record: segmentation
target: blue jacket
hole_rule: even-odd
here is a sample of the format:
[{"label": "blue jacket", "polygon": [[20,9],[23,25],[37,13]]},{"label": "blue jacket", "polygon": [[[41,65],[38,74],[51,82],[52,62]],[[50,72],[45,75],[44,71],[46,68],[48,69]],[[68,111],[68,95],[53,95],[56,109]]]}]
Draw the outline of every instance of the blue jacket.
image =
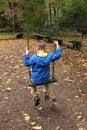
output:
[{"label": "blue jacket", "polygon": [[47,56],[43,57],[38,56],[37,54],[33,54],[33,55],[30,59],[30,56],[25,54],[24,56],[24,60],[25,66],[30,67],[28,66],[32,66],[32,72],[31,77],[34,83],[38,84],[42,84],[48,82],[48,81],[50,77],[50,62],[53,62],[57,60],[61,57],[62,52],[62,48],[58,47],[60,48],[56,48],[56,52],[54,54],[50,53],[47,54]]}]

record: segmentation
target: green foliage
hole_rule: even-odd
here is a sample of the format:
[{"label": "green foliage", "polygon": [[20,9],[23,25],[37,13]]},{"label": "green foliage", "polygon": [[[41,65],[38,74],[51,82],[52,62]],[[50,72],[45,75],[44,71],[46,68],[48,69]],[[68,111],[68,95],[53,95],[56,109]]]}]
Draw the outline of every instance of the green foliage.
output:
[{"label": "green foliage", "polygon": [[[28,0],[24,1],[25,0],[14,0],[9,2],[10,1],[8,0],[8,2],[5,1],[6,2],[2,2],[2,0],[0,0],[0,5],[2,5],[0,9],[1,10],[0,13],[2,14],[0,21],[1,25],[0,23],[1,26],[0,27],[4,27],[3,26],[6,28],[10,28],[8,29],[12,28],[15,31],[21,31],[25,30],[26,26],[26,14],[28,18],[29,28],[30,31],[36,30],[40,30],[39,29],[44,27],[44,24],[46,20],[47,14],[46,16],[45,4],[44,0],[31,0],[33,1]],[[6,20],[3,20],[4,19]],[[7,22],[4,22],[5,21]]]},{"label": "green foliage", "polygon": [[26,25],[26,16],[29,26],[29,31],[32,32],[36,31],[38,32],[42,30],[50,30],[50,32],[52,32],[58,30],[59,28],[62,29],[69,29],[67,30],[78,28],[78,27],[85,28],[87,29],[87,0],[11,0],[13,1],[7,0],[0,0],[0,28],[4,28],[7,30],[16,32],[25,31]]},{"label": "green foliage", "polygon": [[61,8],[61,17],[59,17],[59,23],[61,27],[66,28],[76,28],[80,26],[80,27],[84,27],[87,28],[87,1],[85,0],[77,0],[79,1],[76,0],[72,1],[73,2],[67,4],[67,7],[65,3],[65,6],[64,6],[64,0],[63,3],[62,2],[63,6]]},{"label": "green foliage", "polygon": [[33,0],[31,1],[33,2],[29,1],[28,6],[28,11],[27,9],[28,13],[29,23],[30,27],[29,25],[30,29],[31,30],[39,30],[39,29],[44,27],[44,25],[47,15],[46,14],[45,5],[43,1],[41,2],[40,0],[36,1],[37,0]]}]

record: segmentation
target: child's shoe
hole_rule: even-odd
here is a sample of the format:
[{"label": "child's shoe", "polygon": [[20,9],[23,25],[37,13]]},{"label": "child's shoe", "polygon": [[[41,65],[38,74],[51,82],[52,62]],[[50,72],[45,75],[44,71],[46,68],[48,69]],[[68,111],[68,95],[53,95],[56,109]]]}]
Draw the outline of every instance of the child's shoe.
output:
[{"label": "child's shoe", "polygon": [[34,97],[35,106],[38,106],[40,103],[40,98],[37,96]]},{"label": "child's shoe", "polygon": [[45,95],[44,98],[45,100],[49,100],[49,95]]}]

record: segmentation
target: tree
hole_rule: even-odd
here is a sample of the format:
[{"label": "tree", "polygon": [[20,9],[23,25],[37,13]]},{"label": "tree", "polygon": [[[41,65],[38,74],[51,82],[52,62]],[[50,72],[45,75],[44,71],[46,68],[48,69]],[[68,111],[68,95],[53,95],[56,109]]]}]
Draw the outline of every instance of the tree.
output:
[{"label": "tree", "polygon": [[[50,29],[52,31],[56,29],[77,29],[80,27],[82,28],[86,28],[87,30],[87,0],[66,0],[29,0],[0,0],[0,28],[6,28],[12,31],[13,30],[14,32],[23,31],[25,30],[26,22],[26,13],[28,18],[29,29],[31,32],[34,31],[40,31],[40,30],[45,28],[46,30],[47,28]],[[24,2],[27,2],[27,10],[26,7],[26,3]]]},{"label": "tree", "polygon": [[[4,25],[4,28],[8,28],[10,32],[11,31],[15,32],[20,28],[19,23],[19,19],[22,15],[21,16],[22,13],[20,12],[22,12],[18,6],[18,5],[20,1],[21,0],[19,0],[16,2],[15,0],[11,1],[12,0],[5,0],[3,3],[2,0],[0,0],[1,8],[0,6],[1,14],[1,23],[3,23],[2,26],[3,24],[2,28]],[[4,21],[6,21],[6,24],[4,24]],[[6,19],[3,21],[2,18]]]},{"label": "tree", "polygon": [[28,11],[27,9],[28,13],[29,23],[30,27],[29,25],[31,31],[32,30],[38,30],[42,28],[44,28],[44,26],[46,19],[47,16],[45,8],[45,2],[43,1],[37,0],[39,1],[33,0],[32,1],[28,1]]},{"label": "tree", "polygon": [[86,28],[87,30],[87,1],[85,0],[77,0],[79,1],[75,0],[70,2],[67,0],[62,0],[61,5],[62,3],[61,10],[61,16],[59,17],[60,25],[58,26],[61,26],[63,28],[67,28],[74,29],[79,27]]}]

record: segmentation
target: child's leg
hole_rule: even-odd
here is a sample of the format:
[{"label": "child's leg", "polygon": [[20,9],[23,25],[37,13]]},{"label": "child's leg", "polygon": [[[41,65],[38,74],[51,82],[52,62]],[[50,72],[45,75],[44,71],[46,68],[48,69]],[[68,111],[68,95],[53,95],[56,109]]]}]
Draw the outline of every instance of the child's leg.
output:
[{"label": "child's leg", "polygon": [[32,97],[38,96],[37,91],[36,85],[35,87],[32,87],[31,94],[34,96]]},{"label": "child's leg", "polygon": [[47,84],[46,83],[44,87],[44,91],[45,97],[44,96],[45,100],[48,100],[49,98],[49,85]]},{"label": "child's leg", "polygon": [[37,91],[37,87],[35,86],[36,87],[32,87],[32,91],[31,92],[34,98],[35,106],[38,106],[39,104],[40,98],[38,96]]}]

